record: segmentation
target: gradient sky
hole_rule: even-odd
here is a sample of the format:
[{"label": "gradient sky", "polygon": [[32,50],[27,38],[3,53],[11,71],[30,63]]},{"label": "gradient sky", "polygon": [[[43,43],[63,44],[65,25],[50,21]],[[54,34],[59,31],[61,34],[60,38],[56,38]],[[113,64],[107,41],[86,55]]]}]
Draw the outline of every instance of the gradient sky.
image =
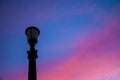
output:
[{"label": "gradient sky", "polygon": [[41,33],[39,37],[38,44],[35,46],[38,51],[37,68],[37,79],[40,80],[120,80],[120,0],[0,0],[0,80],[27,80],[28,64],[27,54],[26,52],[29,48],[25,34],[25,29],[30,26],[36,26],[40,29]]}]

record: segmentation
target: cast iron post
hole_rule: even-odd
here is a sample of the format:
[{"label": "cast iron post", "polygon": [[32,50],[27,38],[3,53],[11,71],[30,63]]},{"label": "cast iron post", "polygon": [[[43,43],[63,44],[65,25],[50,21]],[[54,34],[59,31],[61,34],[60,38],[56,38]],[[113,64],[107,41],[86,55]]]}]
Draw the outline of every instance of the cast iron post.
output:
[{"label": "cast iron post", "polygon": [[39,29],[33,26],[32,27],[28,27],[25,32],[26,35],[28,39],[28,42],[30,46],[30,50],[28,52],[27,50],[29,63],[28,72],[28,80],[37,80],[36,67],[36,58],[38,57],[37,54],[37,50],[35,50],[35,45],[37,42],[38,35],[39,35],[40,33]]}]

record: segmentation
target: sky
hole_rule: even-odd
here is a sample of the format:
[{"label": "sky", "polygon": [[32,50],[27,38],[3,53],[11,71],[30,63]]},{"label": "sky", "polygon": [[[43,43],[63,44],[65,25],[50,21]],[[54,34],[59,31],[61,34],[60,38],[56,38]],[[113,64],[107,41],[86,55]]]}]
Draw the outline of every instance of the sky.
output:
[{"label": "sky", "polygon": [[41,34],[38,39],[38,43],[36,45],[36,50],[38,50],[38,57],[36,61],[37,63],[37,80],[120,80],[120,0],[0,0],[0,80],[28,80],[28,58],[27,52],[29,49],[29,47],[25,33],[25,29],[30,26],[35,26],[40,29]]}]

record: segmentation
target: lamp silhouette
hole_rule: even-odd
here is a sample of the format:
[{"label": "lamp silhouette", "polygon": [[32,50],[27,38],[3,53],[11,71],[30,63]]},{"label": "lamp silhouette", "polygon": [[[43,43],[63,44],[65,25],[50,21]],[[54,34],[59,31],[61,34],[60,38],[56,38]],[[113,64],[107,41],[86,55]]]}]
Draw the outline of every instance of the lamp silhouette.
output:
[{"label": "lamp silhouette", "polygon": [[30,49],[28,52],[27,50],[29,63],[28,76],[28,80],[37,80],[36,69],[36,58],[38,57],[37,54],[37,50],[35,50],[35,47],[34,49],[36,42],[37,44],[37,40],[40,33],[39,29],[33,26],[29,27],[25,30],[25,33],[27,37],[28,43],[30,45]]}]

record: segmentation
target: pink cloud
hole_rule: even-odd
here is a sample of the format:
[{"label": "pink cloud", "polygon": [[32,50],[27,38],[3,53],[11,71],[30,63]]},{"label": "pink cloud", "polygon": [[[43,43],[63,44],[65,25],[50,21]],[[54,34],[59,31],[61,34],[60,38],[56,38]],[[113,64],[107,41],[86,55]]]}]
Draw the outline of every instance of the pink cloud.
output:
[{"label": "pink cloud", "polygon": [[86,34],[82,34],[86,37],[82,37],[85,38],[81,41],[80,42],[81,37],[79,37],[79,31],[77,35],[78,36],[75,36],[72,42],[74,42],[71,44],[71,48],[68,45],[69,48],[66,47],[62,48],[59,47],[57,50],[69,49],[73,49],[72,48],[76,49],[76,51],[70,53],[70,55],[66,56],[66,58],[59,60],[58,63],[50,65],[44,68],[43,68],[42,72],[38,74],[38,79],[45,80],[83,80],[100,80],[102,79],[109,80],[112,76],[113,78],[120,73],[120,58],[119,60],[120,54],[120,45],[119,40],[120,42],[120,36],[119,31],[120,33],[120,29],[119,25],[120,25],[118,18],[117,18],[113,16],[107,18],[110,20],[104,25],[104,27],[94,29]]},{"label": "pink cloud", "polygon": [[120,66],[119,61],[114,60],[116,61],[113,60],[115,59],[108,58],[106,59],[105,57],[101,59],[101,58],[92,57],[88,58],[85,58],[81,56],[82,57],[78,56],[72,56],[64,62],[63,63],[63,64],[54,65],[53,69],[48,70],[50,71],[43,72],[43,74],[40,74],[38,77],[38,79],[46,80],[50,79],[48,80],[81,80],[79,79],[84,80],[96,80],[102,77],[106,77],[103,79],[110,79],[108,78],[113,77],[119,73],[120,69],[118,65],[119,64]]}]

